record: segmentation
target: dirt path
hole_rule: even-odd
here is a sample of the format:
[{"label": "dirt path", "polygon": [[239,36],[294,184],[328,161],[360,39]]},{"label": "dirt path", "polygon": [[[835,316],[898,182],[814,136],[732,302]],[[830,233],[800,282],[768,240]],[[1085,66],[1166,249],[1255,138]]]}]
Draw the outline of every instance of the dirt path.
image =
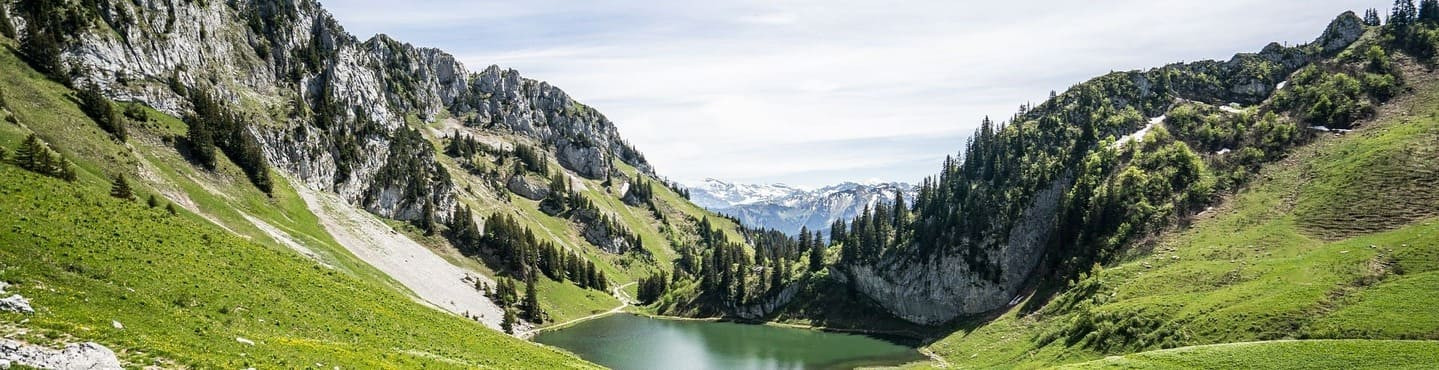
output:
[{"label": "dirt path", "polygon": [[456,266],[422,245],[397,232],[373,215],[345,202],[333,194],[321,193],[302,185],[296,187],[297,192],[335,240],[360,259],[381,271],[410,290],[422,301],[438,308],[462,315],[477,316],[487,326],[499,330],[503,315],[502,310],[474,287],[473,282],[477,279],[494,287],[495,282],[481,274]]},{"label": "dirt path", "polygon": [[620,305],[607,311],[590,315],[543,327],[533,328],[517,333],[516,336],[527,339],[531,338],[541,330],[560,328],[584,321],[621,312],[632,304],[632,300],[628,296],[623,290],[624,287],[636,284],[636,282],[631,282],[611,288],[611,294],[622,303]]}]

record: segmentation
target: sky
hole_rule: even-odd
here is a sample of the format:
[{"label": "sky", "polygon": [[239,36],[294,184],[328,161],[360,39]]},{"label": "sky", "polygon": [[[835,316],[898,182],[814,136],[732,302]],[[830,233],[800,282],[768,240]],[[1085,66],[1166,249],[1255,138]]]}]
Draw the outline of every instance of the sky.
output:
[{"label": "sky", "polygon": [[1389,0],[1036,1],[862,1],[812,0],[784,1],[591,1],[331,0],[323,3],[349,32],[363,39],[380,32],[417,46],[436,47],[453,54],[474,72],[492,64],[519,70],[526,77],[550,82],[613,120],[623,137],[637,146],[662,175],[691,185],[708,178],[747,183],[780,183],[811,187],[843,182],[903,181],[912,183],[937,172],[944,156],[960,152],[966,138],[986,115],[999,120],[1013,114],[1021,104],[1041,102],[1050,93],[1111,71],[1150,68],[1173,62],[1228,58],[1237,52],[1256,52],[1271,41],[1296,45],[1314,40],[1332,18],[1346,10],[1387,9]]}]

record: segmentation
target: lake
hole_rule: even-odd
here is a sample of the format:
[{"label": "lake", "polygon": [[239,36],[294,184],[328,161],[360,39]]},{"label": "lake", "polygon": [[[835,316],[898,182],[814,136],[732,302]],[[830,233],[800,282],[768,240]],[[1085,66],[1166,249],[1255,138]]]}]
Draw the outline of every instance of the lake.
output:
[{"label": "lake", "polygon": [[536,334],[534,341],[568,350],[589,361],[615,369],[844,369],[862,366],[897,365],[924,359],[914,348],[867,336],[791,328],[723,322],[655,319],[628,314],[615,314],[583,322],[567,328]]}]

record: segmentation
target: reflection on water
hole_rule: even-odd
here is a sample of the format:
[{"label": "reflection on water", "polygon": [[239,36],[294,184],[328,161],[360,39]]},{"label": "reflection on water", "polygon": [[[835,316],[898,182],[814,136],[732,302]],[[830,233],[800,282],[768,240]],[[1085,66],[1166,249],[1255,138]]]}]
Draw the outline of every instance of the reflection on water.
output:
[{"label": "reflection on water", "polygon": [[859,366],[895,365],[922,359],[921,355],[911,348],[867,336],[768,326],[718,322],[665,320],[648,318],[627,314],[618,314],[584,322],[574,326],[537,335],[534,341],[566,349],[591,362],[617,369],[806,369],[851,368]]}]

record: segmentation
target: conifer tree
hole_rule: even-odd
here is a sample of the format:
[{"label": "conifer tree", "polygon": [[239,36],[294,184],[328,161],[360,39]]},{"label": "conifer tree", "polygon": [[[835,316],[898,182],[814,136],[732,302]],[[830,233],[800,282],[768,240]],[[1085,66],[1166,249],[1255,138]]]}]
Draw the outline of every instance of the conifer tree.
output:
[{"label": "conifer tree", "polygon": [[0,35],[12,39],[16,38],[16,32],[12,22],[8,14],[4,7],[0,7]]},{"label": "conifer tree", "polygon": [[173,216],[178,214],[178,212],[173,203],[167,203],[165,208],[168,213]]},{"label": "conifer tree", "polygon": [[826,250],[825,245],[819,242],[812,242],[809,251],[809,271],[818,271],[823,268],[824,255]]},{"label": "conifer tree", "polygon": [[1434,25],[1439,24],[1439,0],[1421,0],[1417,13],[1417,21],[1429,25]]},{"label": "conifer tree", "polygon": [[128,136],[124,121],[120,119],[109,100],[100,93],[97,84],[89,83],[76,92],[81,105],[82,110],[104,130],[120,141],[125,141]]},{"label": "conifer tree", "polygon": [[118,174],[113,178],[110,194],[113,197],[125,200],[134,200],[134,196],[131,188],[123,174]]},{"label": "conifer tree", "polygon": [[24,169],[34,172],[41,172],[41,157],[47,155],[47,150],[36,135],[31,133],[20,145],[16,152],[14,163]]},{"label": "conifer tree", "polygon": [[537,323],[542,322],[542,313],[537,295],[536,278],[532,276],[527,280],[526,289],[526,294],[523,309],[524,307],[526,319],[532,322]]},{"label": "conifer tree", "polygon": [[504,308],[504,315],[501,324],[500,324],[503,331],[507,334],[514,334],[514,327],[517,323],[517,319],[515,314],[513,310],[508,308]]}]

